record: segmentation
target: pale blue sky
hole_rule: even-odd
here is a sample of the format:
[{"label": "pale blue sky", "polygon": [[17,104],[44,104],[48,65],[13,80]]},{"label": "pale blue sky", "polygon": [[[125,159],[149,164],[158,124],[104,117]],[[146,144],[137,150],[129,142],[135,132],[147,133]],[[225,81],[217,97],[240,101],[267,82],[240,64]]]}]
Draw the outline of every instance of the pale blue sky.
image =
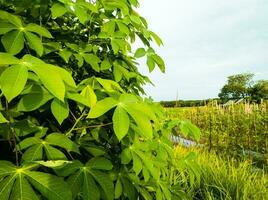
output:
[{"label": "pale blue sky", "polygon": [[[154,83],[156,87],[148,86],[145,87],[147,94],[157,100],[174,100],[178,90],[178,99],[200,99],[216,97],[220,89],[226,81],[226,77],[235,73],[248,72],[252,72],[256,74],[256,79],[268,79],[268,0],[164,0],[140,0],[140,4],[139,13],[147,19],[150,29],[160,35],[164,42],[164,46],[156,49],[159,54],[163,57],[166,63],[166,74],[161,74],[158,70],[148,75]],[[143,63],[140,67],[142,72],[148,74],[147,69]]]}]

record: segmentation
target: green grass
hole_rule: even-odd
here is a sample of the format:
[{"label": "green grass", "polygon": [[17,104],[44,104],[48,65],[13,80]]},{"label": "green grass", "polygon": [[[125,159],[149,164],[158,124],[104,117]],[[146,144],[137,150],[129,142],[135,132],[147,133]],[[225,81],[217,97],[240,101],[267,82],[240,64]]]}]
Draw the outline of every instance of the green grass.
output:
[{"label": "green grass", "polygon": [[[197,162],[200,168],[200,183],[196,182],[193,187],[185,188],[186,192],[189,195],[190,199],[219,200],[268,200],[268,175],[261,170],[255,170],[252,166],[250,162],[245,161],[241,162],[237,162],[236,160],[232,159],[225,160],[225,159],[219,157],[216,153],[210,152],[201,151],[197,150]],[[185,154],[189,151],[179,147],[180,148],[175,149],[181,154]]]}]

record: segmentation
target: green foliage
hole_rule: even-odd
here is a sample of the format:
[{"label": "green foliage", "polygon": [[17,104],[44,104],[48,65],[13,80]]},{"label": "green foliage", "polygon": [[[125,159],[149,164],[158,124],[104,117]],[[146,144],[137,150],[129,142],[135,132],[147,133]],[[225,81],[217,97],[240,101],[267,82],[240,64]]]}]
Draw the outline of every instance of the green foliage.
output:
[{"label": "green foliage", "polygon": [[239,74],[230,76],[229,75],[227,84],[224,85],[219,94],[219,96],[222,100],[237,99],[242,98],[246,98],[250,100],[251,101],[260,103],[264,98],[264,100],[268,99],[268,81],[266,80],[260,80],[255,82],[251,81],[254,76],[254,74],[249,73],[245,73],[243,74]]},{"label": "green foliage", "polygon": [[250,98],[251,100],[259,103],[263,100],[267,100],[268,98],[268,80],[260,80],[258,81],[250,88],[249,89]]},{"label": "green foliage", "polygon": [[[0,194],[1,200],[30,199],[66,200],[77,199],[149,199],[170,199],[174,195],[173,186],[179,187],[188,179],[179,175],[173,183],[170,171],[177,173],[181,170],[187,170],[187,160],[176,158],[169,137],[174,126],[170,127],[164,123],[162,110],[160,106],[140,97],[144,93],[142,86],[151,81],[139,72],[137,59],[146,56],[149,72],[157,66],[164,72],[165,63],[150,45],[154,40],[159,46],[163,43],[156,34],[149,30],[146,20],[135,11],[138,5],[137,0],[99,0],[95,1],[79,0],[49,0],[34,1],[28,0],[14,1],[0,0],[0,90],[0,149]],[[135,51],[131,47],[138,37],[144,45]],[[181,127],[188,134],[197,131],[188,123]],[[191,172],[191,181],[198,174]]]},{"label": "green foliage", "polygon": [[[267,192],[268,176],[260,170],[259,171],[253,168],[250,162],[245,161],[237,163],[235,160],[231,159],[226,160],[221,157],[213,152],[199,151],[197,153],[197,162],[200,173],[200,181],[195,183],[193,187],[185,187],[188,195],[188,199],[194,199],[229,200],[233,199],[242,200],[246,199],[261,200],[267,200]],[[189,154],[189,150],[186,150],[181,148],[177,148],[178,154]]]},{"label": "green foliage", "polygon": [[248,73],[244,73],[242,74],[238,74],[230,76],[228,78],[227,84],[224,85],[219,94],[219,97],[222,99],[235,99],[244,98],[248,96],[248,89],[252,83],[252,79],[254,75],[255,74]]}]

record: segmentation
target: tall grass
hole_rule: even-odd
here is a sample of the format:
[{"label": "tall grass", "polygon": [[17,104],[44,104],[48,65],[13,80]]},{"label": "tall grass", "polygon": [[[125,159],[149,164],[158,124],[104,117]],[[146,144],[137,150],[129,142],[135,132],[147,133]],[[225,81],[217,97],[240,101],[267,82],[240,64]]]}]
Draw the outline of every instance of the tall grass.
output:
[{"label": "tall grass", "polygon": [[[200,182],[196,182],[196,183],[193,187],[185,188],[186,191],[189,195],[189,199],[220,200],[268,200],[268,176],[261,170],[257,171],[252,167],[251,163],[246,161],[242,162],[237,162],[233,159],[225,160],[221,158],[214,152],[196,151],[198,155],[197,156],[197,162],[199,166],[200,176]],[[183,148],[179,147],[175,150],[180,154],[186,154],[190,150],[186,150]]]}]

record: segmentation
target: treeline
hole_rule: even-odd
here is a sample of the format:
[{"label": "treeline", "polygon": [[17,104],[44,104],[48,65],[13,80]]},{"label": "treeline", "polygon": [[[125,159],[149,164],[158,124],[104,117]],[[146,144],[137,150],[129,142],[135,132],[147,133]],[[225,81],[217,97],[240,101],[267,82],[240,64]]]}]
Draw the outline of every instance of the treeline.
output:
[{"label": "treeline", "polygon": [[165,107],[191,107],[204,106],[214,101],[218,101],[216,102],[220,104],[223,103],[224,103],[224,101],[218,98],[213,98],[215,99],[198,100],[185,100],[169,101],[161,101],[160,104]]}]

